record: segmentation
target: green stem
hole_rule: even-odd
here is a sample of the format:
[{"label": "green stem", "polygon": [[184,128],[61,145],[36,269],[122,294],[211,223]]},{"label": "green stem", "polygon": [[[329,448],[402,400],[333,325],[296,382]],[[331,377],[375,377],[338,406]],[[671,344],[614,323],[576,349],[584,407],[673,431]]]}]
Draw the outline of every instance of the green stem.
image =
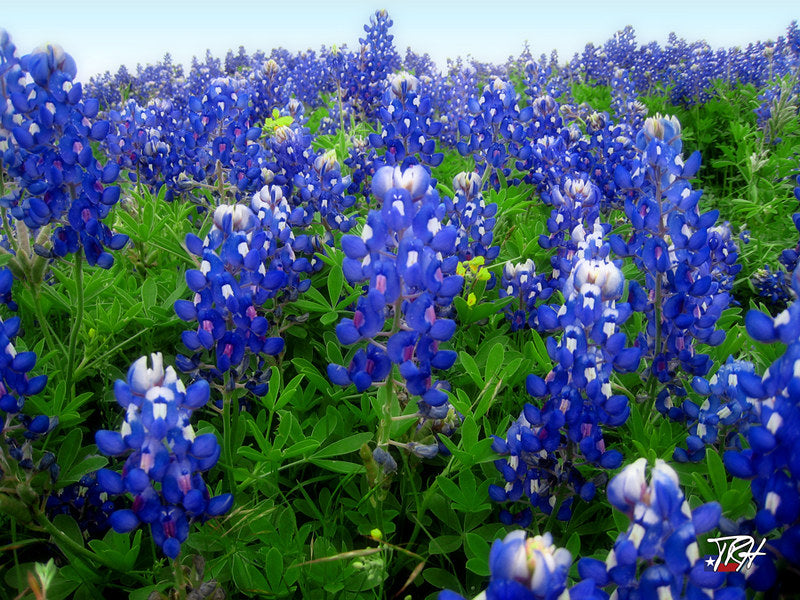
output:
[{"label": "green stem", "polygon": [[[379,447],[385,445],[388,441],[390,436],[392,420],[391,409],[392,401],[394,397],[394,378],[390,376],[385,387],[386,393],[386,401],[380,408],[381,412],[380,421],[377,437],[377,444]],[[400,331],[402,311],[402,297],[398,297],[394,304],[394,312],[390,336]]]},{"label": "green stem", "polygon": [[[16,526],[16,520],[11,518],[11,525],[12,541],[16,542],[17,535]],[[13,552],[13,559],[15,568],[19,573],[19,563],[17,549],[18,548],[14,547]]]},{"label": "green stem", "polygon": [[232,426],[231,417],[232,391],[228,390],[227,377],[226,378],[223,393],[223,450],[225,458],[225,473],[227,481],[227,488],[234,493],[234,483],[231,433]]},{"label": "green stem", "polygon": [[223,165],[218,159],[216,165],[217,191],[219,195],[218,206],[224,204],[225,194],[225,188],[223,178]]},{"label": "green stem", "polygon": [[[84,368],[94,363],[98,364],[107,358],[112,356],[116,352],[133,341],[141,335],[147,332],[147,330],[143,329],[115,346],[101,355],[96,356],[93,360],[87,361],[85,357],[76,367],[76,373],[81,373]],[[103,345],[102,343],[97,350],[99,352]]]},{"label": "green stem", "polygon": [[566,495],[563,488],[561,486],[555,496],[555,501],[550,514],[547,519],[545,527],[545,532],[549,532],[552,533],[557,521],[557,516]]},{"label": "green stem", "polygon": [[175,583],[175,591],[179,600],[185,600],[186,596],[186,587],[183,569],[177,557],[173,562],[174,577]]},{"label": "green stem", "polygon": [[74,271],[74,279],[76,286],[75,300],[74,304],[76,311],[73,321],[73,325],[70,333],[66,380],[67,384],[66,390],[70,400],[74,399],[75,393],[73,388],[74,380],[73,370],[75,365],[75,358],[79,333],[82,324],[84,308],[83,267],[83,258],[82,253],[79,249],[75,256]]},{"label": "green stem", "polygon": [[424,515],[427,510],[430,500],[439,487],[438,483],[439,477],[447,477],[455,460],[455,456],[451,456],[442,472],[434,479],[428,487],[422,494],[422,499],[421,503],[417,503],[417,513],[414,520],[416,522],[413,530],[408,545],[410,548],[419,534],[419,532],[423,527],[422,522]]},{"label": "green stem", "polygon": [[[337,92],[338,108],[340,123],[340,131],[343,133],[345,130],[344,121],[343,102],[340,83],[337,79]],[[340,160],[344,160],[344,156],[343,158]]]}]

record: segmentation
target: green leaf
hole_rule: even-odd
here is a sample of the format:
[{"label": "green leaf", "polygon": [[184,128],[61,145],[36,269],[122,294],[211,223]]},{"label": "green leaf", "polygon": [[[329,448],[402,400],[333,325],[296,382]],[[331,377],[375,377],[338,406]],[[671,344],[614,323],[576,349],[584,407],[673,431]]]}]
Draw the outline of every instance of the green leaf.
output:
[{"label": "green leaf", "polygon": [[155,280],[149,277],[144,280],[142,287],[142,298],[145,309],[148,309],[155,306],[158,293],[158,289]]},{"label": "green leaf", "polygon": [[339,301],[343,285],[343,275],[342,266],[336,265],[331,267],[327,277],[327,286],[331,307],[336,307]]},{"label": "green leaf", "polygon": [[478,429],[474,419],[470,416],[466,416],[461,426],[462,446],[464,449],[469,450],[478,442]]},{"label": "green leaf", "polygon": [[284,567],[282,554],[277,548],[273,546],[268,551],[266,556],[265,573],[268,582],[272,591],[280,590],[283,577],[283,573]]},{"label": "green leaf", "polygon": [[727,490],[727,479],[724,465],[720,456],[715,452],[708,448],[706,455],[706,462],[708,469],[710,480],[717,498],[721,498]]},{"label": "green leaf", "polygon": [[278,410],[282,408],[287,404],[290,403],[298,391],[302,380],[305,376],[302,373],[295,376],[279,393],[273,410]]},{"label": "green leaf", "polygon": [[609,532],[612,538],[616,538],[618,533],[619,532],[626,531],[630,523],[629,518],[623,513],[615,509],[612,512],[613,519],[616,526],[616,532]]},{"label": "green leaf", "polygon": [[573,559],[577,559],[580,555],[580,551],[581,545],[580,536],[578,532],[574,532],[569,538],[566,543],[565,547],[570,553]]},{"label": "green leaf", "polygon": [[498,373],[505,357],[505,351],[502,342],[496,342],[491,348],[487,356],[484,374],[484,380],[488,381],[492,376]]},{"label": "green leaf", "polygon": [[243,591],[253,589],[255,586],[250,566],[243,557],[238,554],[234,554],[230,563],[231,573],[234,583],[238,589]]},{"label": "green leaf", "polygon": [[[470,532],[465,535],[466,541],[467,556],[479,559],[481,559],[488,570],[488,558],[490,550],[489,543],[480,535],[474,532]],[[479,575],[484,573],[478,572]]]},{"label": "green leaf", "polygon": [[465,324],[471,324],[486,318],[498,312],[513,301],[514,297],[508,297],[490,302],[485,302],[473,307],[470,312]]},{"label": "green leaf", "polygon": [[700,473],[694,472],[692,474],[692,478],[695,484],[699,490],[701,494],[706,501],[718,500],[719,497],[715,495],[714,491],[712,490],[705,477]]},{"label": "green leaf", "polygon": [[465,351],[461,351],[459,354],[459,359],[465,371],[471,378],[475,384],[479,389],[482,388],[484,383],[477,365],[473,357]]},{"label": "green leaf", "polygon": [[435,538],[430,541],[428,549],[429,553],[434,554],[449,554],[461,547],[462,539],[460,535],[443,535]]},{"label": "green leaf", "polygon": [[360,433],[337,441],[324,447],[312,455],[312,459],[326,458],[350,453],[359,450],[362,445],[374,437],[372,433]]},{"label": "green leaf", "polygon": [[266,454],[258,451],[248,446],[244,446],[236,449],[236,454],[244,457],[253,461],[257,463],[265,462],[268,458]]},{"label": "green leaf", "polygon": [[437,568],[428,568],[423,571],[423,578],[430,584],[439,589],[448,589],[457,590],[461,588],[461,585],[457,577],[452,573],[443,569]]},{"label": "green leaf", "polygon": [[310,439],[301,440],[295,443],[283,451],[283,456],[286,458],[292,458],[296,456],[299,456],[316,449],[320,446],[320,442],[317,440],[309,438]]},{"label": "green leaf", "polygon": [[68,537],[74,542],[83,547],[84,545],[84,539],[79,525],[71,516],[64,514],[58,514],[53,519],[53,524]]},{"label": "green leaf", "polygon": [[123,565],[126,556],[120,552],[115,548],[103,540],[94,539],[88,542],[90,547],[96,554],[101,555],[106,559],[112,561],[114,564]]},{"label": "green leaf", "polygon": [[363,464],[352,463],[343,461],[339,461],[310,457],[309,462],[320,467],[337,473],[346,474],[351,474],[364,473],[365,469]]},{"label": "green leaf", "polygon": [[63,471],[65,471],[71,468],[80,448],[82,440],[82,434],[79,428],[73,428],[68,431],[61,444],[57,457],[57,461]]},{"label": "green leaf", "polygon": [[71,467],[60,479],[60,483],[65,485],[69,483],[77,482],[81,477],[87,473],[98,470],[108,464],[108,458],[101,456],[89,456]]},{"label": "green leaf", "polygon": [[488,564],[488,560],[483,558],[471,558],[467,560],[466,567],[468,570],[480,576],[484,577],[488,577],[490,574],[490,570]]},{"label": "green leaf", "polygon": [[449,502],[463,504],[464,502],[464,496],[460,487],[455,483],[444,475],[438,475],[436,481],[442,491],[449,500]]},{"label": "green leaf", "polygon": [[320,313],[328,313],[331,309],[327,303],[321,303],[323,304],[302,299],[293,301],[292,306],[302,311]]},{"label": "green leaf", "polygon": [[339,317],[337,312],[330,311],[323,314],[320,318],[320,322],[324,325],[329,325],[338,320]]}]

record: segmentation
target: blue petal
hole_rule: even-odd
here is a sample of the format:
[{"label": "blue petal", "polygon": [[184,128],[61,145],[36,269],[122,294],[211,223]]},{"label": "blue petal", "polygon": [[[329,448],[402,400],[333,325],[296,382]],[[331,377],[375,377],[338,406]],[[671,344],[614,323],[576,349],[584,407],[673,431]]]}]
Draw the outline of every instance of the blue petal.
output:
[{"label": "blue petal", "polygon": [[118,533],[125,533],[129,532],[137,527],[140,521],[132,510],[116,510],[109,518],[109,522],[113,529]]},{"label": "blue petal", "polygon": [[128,449],[119,432],[104,430],[99,430],[95,436],[95,441],[99,451],[104,454],[109,456],[121,454]]},{"label": "blue petal", "polygon": [[772,318],[756,310],[749,310],[745,318],[745,324],[747,332],[754,339],[766,343],[772,342],[777,340],[777,335],[774,326]]},{"label": "blue petal", "polygon": [[334,384],[342,386],[348,386],[351,382],[350,376],[346,368],[340,365],[334,364],[329,364],[327,368],[327,373],[329,378]]}]

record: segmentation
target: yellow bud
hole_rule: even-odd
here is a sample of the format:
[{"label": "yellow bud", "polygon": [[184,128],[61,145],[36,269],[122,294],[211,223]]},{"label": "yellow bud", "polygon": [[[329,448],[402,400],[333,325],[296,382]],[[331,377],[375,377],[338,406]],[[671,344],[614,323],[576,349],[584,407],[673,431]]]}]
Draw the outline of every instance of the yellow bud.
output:
[{"label": "yellow bud", "polygon": [[477,272],[480,267],[484,265],[486,259],[482,256],[477,256],[470,261],[470,266],[473,272]]},{"label": "yellow bud", "polygon": [[474,293],[470,293],[467,298],[467,302],[468,306],[473,306],[475,305],[477,300],[475,295]]},{"label": "yellow bud", "polygon": [[465,269],[464,263],[459,262],[457,265],[456,271],[458,276],[464,276],[466,272],[466,267]]},{"label": "yellow bud", "polygon": [[371,538],[372,537],[377,540],[381,540],[383,539],[382,532],[380,529],[376,528],[370,531]]}]

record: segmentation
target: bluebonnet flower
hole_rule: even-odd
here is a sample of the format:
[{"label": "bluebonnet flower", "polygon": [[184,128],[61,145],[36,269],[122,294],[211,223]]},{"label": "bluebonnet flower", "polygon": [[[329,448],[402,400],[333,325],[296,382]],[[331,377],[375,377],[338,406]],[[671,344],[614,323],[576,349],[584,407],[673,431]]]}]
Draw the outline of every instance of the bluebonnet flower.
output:
[{"label": "bluebonnet flower", "polygon": [[[296,123],[289,125],[282,125],[275,128],[273,135],[268,139],[274,158],[276,166],[274,179],[271,183],[275,185],[290,186],[295,176],[305,171],[307,167],[313,162],[311,146],[312,139],[308,129]],[[290,188],[284,188],[288,195]]]},{"label": "bluebonnet flower", "polygon": [[12,291],[14,280],[12,272],[8,267],[0,269],[0,303],[5,304],[11,311],[16,311],[18,307],[12,296]]},{"label": "bluebonnet flower", "polygon": [[[779,260],[788,273],[793,273],[798,264],[798,260],[800,257],[800,241],[796,246],[782,251]],[[793,216],[793,220],[795,227],[800,234],[800,217],[797,212]],[[800,177],[799,175],[797,180],[798,186],[794,188],[794,194],[800,202]]]},{"label": "bluebonnet flower", "polygon": [[311,164],[311,168],[294,176],[293,182],[297,188],[299,204],[307,206],[306,210],[312,210],[319,213],[323,226],[328,230],[339,230],[346,233],[355,225],[355,214],[347,214],[349,209],[355,205],[356,197],[348,193],[350,186],[350,178],[342,175],[340,167],[336,159],[336,151],[330,150],[321,153],[316,156]]},{"label": "bluebonnet flower", "polygon": [[707,100],[714,94],[715,82],[722,80],[732,85],[739,83],[763,87],[768,82],[792,72],[797,64],[796,40],[797,24],[791,24],[785,37],[780,35],[774,44],[755,43],[743,48],[737,47],[713,51],[707,43],[700,41],[690,43],[671,34],[665,47],[658,44],[637,45],[634,30],[628,26],[600,47],[590,44],[561,70],[571,73],[573,77],[592,84],[611,85],[618,69],[626,70],[635,94],[651,94],[658,85],[670,90],[669,99],[675,104],[689,105]]},{"label": "bluebonnet flower", "polygon": [[539,239],[540,246],[545,249],[556,249],[555,254],[551,257],[552,273],[547,285],[558,289],[563,285],[570,272],[578,247],[573,237],[573,231],[589,231],[593,234],[603,234],[603,226],[598,222],[600,207],[600,191],[594,184],[583,177],[565,176],[561,185],[550,189],[549,199],[554,208],[551,212],[551,216],[547,221],[549,236],[542,234]]},{"label": "bluebonnet flower", "polygon": [[689,374],[703,376],[711,366],[709,356],[695,353],[695,343],[717,345],[723,341],[725,332],[715,329],[715,324],[731,300],[730,291],[734,276],[742,267],[736,264],[738,251],[727,224],[714,227],[719,211],[700,214],[697,204],[701,193],[692,189],[689,180],[701,165],[698,151],[684,162],[682,155],[681,128],[677,119],[658,115],[647,119],[636,137],[636,146],[641,154],[627,169],[619,165],[614,174],[617,185],[626,192],[625,211],[635,231],[627,242],[615,235],[610,238],[612,249],[620,256],[634,256],[634,261],[645,273],[645,290],[636,283],[631,284],[631,303],[635,310],[645,312],[648,318],[647,330],[639,342],[651,359],[651,373],[662,382],[671,382],[676,376],[676,369],[680,366]]},{"label": "bluebonnet flower", "polygon": [[382,86],[388,74],[396,70],[400,64],[400,59],[393,43],[393,36],[389,31],[393,23],[386,10],[378,10],[370,19],[370,24],[364,25],[365,37],[359,40],[360,48],[356,58],[350,86],[350,95],[358,100],[361,111],[368,117],[372,117],[375,113],[382,90]]},{"label": "bluebonnet flower", "polygon": [[624,69],[618,68],[615,71],[611,81],[612,101],[612,108],[618,121],[626,123],[635,131],[641,128],[644,118],[647,114],[647,107],[638,101],[638,96],[633,83]]},{"label": "bluebonnet flower", "polygon": [[764,268],[756,271],[751,278],[752,283],[759,296],[767,301],[769,305],[785,309],[795,297],[794,293],[784,270],[780,268],[773,271],[769,265],[765,265]]},{"label": "bluebonnet flower", "polygon": [[0,347],[3,351],[0,355],[0,415],[0,433],[7,441],[14,441],[17,437],[16,432],[22,432],[24,440],[21,444],[24,452],[29,453],[30,446],[29,441],[37,438],[49,432],[58,424],[57,417],[38,416],[33,418],[22,413],[26,397],[39,394],[47,384],[47,375],[30,375],[36,366],[37,354],[31,351],[18,352],[13,342],[19,331],[20,325],[19,316],[0,321]]},{"label": "bluebonnet flower", "polygon": [[758,108],[754,110],[757,116],[757,126],[762,133],[764,144],[776,145],[783,141],[781,137],[787,125],[795,120],[798,112],[798,98],[800,98],[800,88],[796,80],[790,80],[768,87],[757,98],[763,102]]},{"label": "bluebonnet flower", "polygon": [[421,162],[435,168],[440,164],[445,156],[440,152],[436,152],[436,140],[442,129],[442,124],[434,119],[431,98],[419,92],[419,79],[406,72],[391,75],[388,79],[388,86],[383,95],[382,105],[378,112],[381,134],[369,134],[369,141],[373,148],[385,148],[385,152],[379,159],[381,164],[407,166]]},{"label": "bluebonnet flower", "polygon": [[130,179],[140,185],[147,186],[153,194],[158,194],[162,186],[166,185],[165,200],[171,201],[176,194],[181,194],[184,190],[179,183],[180,176],[184,172],[183,161],[179,153],[181,133],[186,126],[183,113],[170,100],[159,100],[143,107],[132,99],[118,109],[112,109],[108,113],[112,128],[102,146],[112,159],[116,161],[120,169],[128,170]]},{"label": "bluebonnet flower", "polygon": [[98,483],[96,471],[82,477],[78,483],[72,484],[52,493],[47,497],[45,507],[46,514],[51,519],[60,514],[65,514],[73,517],[86,537],[90,539],[102,538],[110,528],[109,518],[117,510],[123,508],[120,499],[111,497]]},{"label": "bluebonnet flower", "polygon": [[608,498],[614,508],[626,514],[631,522],[627,530],[619,534],[605,561],[583,557],[578,563],[579,575],[585,580],[590,580],[599,588],[614,586],[613,596],[621,599],[646,598],[691,598],[700,597],[724,600],[744,598],[740,577],[705,571],[697,543],[697,536],[715,528],[720,521],[721,509],[718,503],[708,503],[691,510],[680,486],[677,473],[662,460],[657,460],[648,481],[646,473],[647,459],[641,458],[626,467],[608,483]]},{"label": "bluebonnet flower", "polygon": [[746,434],[754,415],[753,401],[748,394],[760,391],[760,379],[755,373],[753,363],[736,360],[730,357],[711,378],[695,377],[690,385],[697,394],[708,397],[699,406],[687,398],[680,403],[673,402],[683,396],[669,394],[669,390],[662,391],[657,397],[656,408],[674,420],[686,422],[689,435],[686,440],[686,448],[676,447],[673,457],[680,462],[698,462],[705,458],[707,446],[711,446],[712,450],[741,449],[741,436]]},{"label": "bluebonnet flower", "polygon": [[[347,345],[366,340],[368,349],[358,351],[349,366],[331,364],[328,368],[329,379],[340,386],[354,383],[360,392],[391,376],[392,364],[396,365],[404,382],[399,383],[410,396],[419,396],[420,436],[434,435],[451,429],[452,413],[445,391],[449,388],[445,381],[433,379],[433,369],[444,370],[451,367],[457,357],[454,351],[440,349],[440,344],[451,339],[456,329],[455,322],[441,315],[463,287],[464,277],[453,274],[459,259],[454,252],[458,229],[446,221],[446,209],[431,186],[430,174],[424,166],[416,165],[405,168],[385,166],[377,170],[372,180],[372,191],[381,209],[370,211],[360,236],[346,234],[340,242],[346,256],[343,263],[344,275],[353,284],[365,284],[365,293],[357,300],[352,318],[345,318],[337,325],[336,333],[340,342]],[[385,330],[387,318],[391,319],[391,329]],[[380,446],[390,440],[379,440]]]},{"label": "bluebonnet flower", "polygon": [[[509,179],[512,171],[507,165],[511,159],[526,160],[530,147],[524,143],[526,133],[524,124],[531,120],[534,110],[530,107],[521,108],[518,103],[519,97],[511,83],[495,77],[491,84],[485,86],[483,93],[479,99],[472,98],[467,102],[471,118],[459,120],[458,127],[461,140],[455,145],[462,156],[473,155],[479,175],[497,190],[501,189],[499,175]],[[510,184],[518,183],[511,179]]]},{"label": "bluebonnet flower", "polygon": [[[0,199],[0,203],[18,223],[16,234],[19,252],[27,252],[27,230],[37,230],[37,252],[47,257],[64,256],[82,249],[89,264],[109,268],[114,258],[106,249],[120,249],[128,241],[126,236],[113,234],[104,221],[120,196],[120,187],[115,185],[119,169],[113,163],[101,165],[93,155],[91,144],[105,139],[110,129],[109,121],[98,118],[98,100],[90,98],[83,99],[81,84],[73,82],[76,72],[75,60],[58,46],[48,45],[16,60],[13,56],[4,60],[0,100],[5,106],[0,119],[0,147],[4,172],[11,177],[12,190]],[[26,261],[33,257],[18,256],[12,263],[23,274]]]},{"label": "bluebonnet flower", "polygon": [[[279,354],[284,350],[284,340],[274,333],[281,305],[309,287],[311,280],[300,281],[301,274],[313,272],[314,267],[308,259],[296,257],[295,250],[310,250],[308,235],[295,238],[289,223],[289,207],[279,188],[266,187],[252,198],[252,205],[258,214],[245,204],[218,206],[214,213],[213,227],[204,241],[189,233],[185,244],[191,253],[201,258],[200,269],[187,271],[186,279],[195,299],[175,301],[175,311],[182,320],[199,324],[197,330],[183,332],[182,341],[189,350],[196,353],[193,357],[179,357],[178,364],[181,369],[212,380],[221,380],[229,373],[228,384],[233,385],[238,381],[252,392],[261,395],[266,394],[269,372],[262,358]],[[205,352],[212,353],[214,368],[199,369],[200,355]],[[250,355],[260,356],[259,368],[255,376],[250,377]]]},{"label": "bluebonnet flower", "polygon": [[151,355],[151,367],[146,357],[141,357],[130,368],[125,381],[115,381],[114,392],[118,404],[125,410],[125,418],[120,431],[99,430],[95,436],[98,450],[107,456],[127,456],[121,473],[110,469],[102,469],[97,472],[97,480],[101,490],[113,495],[127,493],[134,497],[132,508],[116,510],[109,517],[110,525],[118,532],[132,531],[141,523],[150,523],[153,539],[167,556],[175,559],[188,536],[190,520],[204,521],[228,512],[234,500],[230,493],[211,497],[201,474],[216,465],[220,452],[220,447],[214,434],[195,435],[190,419],[194,411],[205,406],[210,398],[210,387],[204,379],[185,387],[171,366],[164,369],[161,353]]},{"label": "bluebonnet flower", "polygon": [[[760,296],[768,300],[772,306],[782,309],[789,305],[798,295],[792,287],[789,274],[793,273],[797,268],[800,255],[800,241],[794,247],[783,250],[778,259],[785,271],[779,268],[773,272],[769,265],[756,272],[751,279],[753,285]],[[792,219],[796,230],[800,233],[800,213],[792,214]],[[797,185],[793,190],[796,198],[800,201],[800,175],[796,179]]]},{"label": "bluebonnet flower", "polygon": [[448,60],[447,76],[437,77],[430,82],[422,81],[422,89],[429,93],[435,110],[443,126],[441,137],[443,143],[450,147],[454,147],[458,140],[458,129],[460,120],[468,118],[469,114],[468,103],[478,87],[478,75],[473,65],[465,65],[460,57],[454,61]]},{"label": "bluebonnet flower", "polygon": [[[797,375],[800,360],[800,304],[796,301],[775,318],[754,310],[749,311],[745,318],[746,331],[756,340],[767,343],[781,341],[787,345],[785,352],[766,370],[761,378],[754,376],[740,382],[747,392],[751,415],[749,426],[742,431],[749,447],[728,449],[723,456],[724,464],[729,473],[735,477],[749,480],[757,510],[754,521],[757,532],[770,538],[766,548],[769,556],[747,575],[747,585],[757,590],[769,589],[783,581],[773,564],[777,557],[783,557],[788,568],[795,569],[800,562],[800,556],[797,552],[797,540],[800,533],[800,504],[797,497],[800,484],[797,476],[796,457],[800,451],[796,427],[800,414],[797,391],[800,380]],[[792,284],[795,293],[800,289],[800,268],[793,273]]]},{"label": "bluebonnet flower", "polygon": [[351,136],[349,148],[349,156],[344,160],[344,164],[350,169],[350,182],[347,189],[348,194],[356,196],[357,200],[369,203],[370,191],[367,179],[373,175],[376,169],[374,158],[375,158],[375,150],[370,147],[368,140],[357,136]]},{"label": "bluebonnet flower", "polygon": [[[572,557],[569,551],[555,546],[550,533],[530,537],[523,531],[510,532],[503,540],[496,539],[491,548],[489,557],[490,581],[489,586],[479,597],[488,600],[554,600],[558,598],[575,597],[567,591],[567,575],[572,562]],[[462,596],[448,590],[438,594],[438,600],[465,600]]]},{"label": "bluebonnet flower", "polygon": [[500,283],[499,298],[512,297],[516,300],[505,308],[506,316],[511,321],[511,331],[517,331],[526,327],[536,327],[536,304],[538,300],[548,300],[554,288],[546,286],[544,275],[536,273],[535,264],[531,258],[526,261],[518,264],[506,263]]},{"label": "bluebonnet flower", "polygon": [[500,246],[492,246],[494,239],[493,231],[496,223],[497,203],[486,203],[481,190],[481,180],[478,172],[462,172],[453,177],[454,198],[445,197],[444,201],[450,224],[457,228],[457,235],[455,249],[461,261],[470,261],[477,257],[483,257],[485,264],[498,257]]},{"label": "bluebonnet flower", "polygon": [[285,82],[287,77],[286,66],[281,66],[273,57],[262,61],[253,61],[252,71],[247,75],[253,95],[254,106],[258,120],[262,120],[266,117],[271,116],[274,110],[285,104]]},{"label": "bluebonnet flower", "polygon": [[[185,156],[183,160],[184,167],[195,181],[218,187],[223,183],[218,180],[224,173],[226,181],[234,190],[238,201],[256,192],[266,183],[267,171],[277,171],[272,157],[264,146],[258,142],[262,132],[255,122],[256,117],[251,92],[245,80],[240,78],[217,78],[212,80],[202,96],[189,98],[187,119],[191,127],[183,135],[181,149]],[[293,176],[294,172],[287,174],[288,179]]]},{"label": "bluebonnet flower", "polygon": [[40,500],[30,485],[32,477],[38,472],[48,473],[51,481],[55,483],[59,474],[59,467],[52,452],[40,452],[32,443],[51,432],[58,425],[58,418],[44,415],[31,416],[23,412],[26,398],[41,393],[47,382],[47,375],[33,376],[37,358],[36,353],[31,351],[17,352],[13,341],[19,330],[21,319],[14,317],[4,321],[0,318],[0,481],[3,485],[4,507],[11,515],[15,509],[19,514],[15,515],[23,521],[30,520],[30,508]]},{"label": "bluebonnet flower", "polygon": [[[626,421],[630,410],[626,396],[612,394],[611,371],[625,372],[636,371],[641,353],[639,348],[625,348],[626,336],[618,329],[632,313],[628,303],[617,303],[623,292],[624,279],[619,267],[608,259],[609,246],[603,243],[603,228],[597,223],[591,234],[576,226],[573,236],[578,246],[571,271],[562,291],[567,303],[558,309],[545,305],[539,306],[536,317],[538,329],[549,331],[563,330],[560,342],[551,337],[547,341],[548,354],[557,363],[544,379],[532,374],[527,377],[526,388],[530,396],[544,399],[541,406],[526,404],[519,418],[509,429],[505,439],[495,437],[494,451],[509,456],[494,463],[505,479],[505,487],[491,485],[489,491],[490,497],[497,502],[518,501],[525,495],[531,505],[549,515],[556,508],[558,518],[564,520],[570,517],[573,493],[588,501],[594,497],[597,485],[605,482],[604,474],[588,480],[578,469],[574,461],[579,453],[591,464],[606,469],[615,468],[621,464],[622,456],[619,451],[606,449],[602,426],[618,427]],[[509,524],[513,517],[505,510],[500,517]]]}]

